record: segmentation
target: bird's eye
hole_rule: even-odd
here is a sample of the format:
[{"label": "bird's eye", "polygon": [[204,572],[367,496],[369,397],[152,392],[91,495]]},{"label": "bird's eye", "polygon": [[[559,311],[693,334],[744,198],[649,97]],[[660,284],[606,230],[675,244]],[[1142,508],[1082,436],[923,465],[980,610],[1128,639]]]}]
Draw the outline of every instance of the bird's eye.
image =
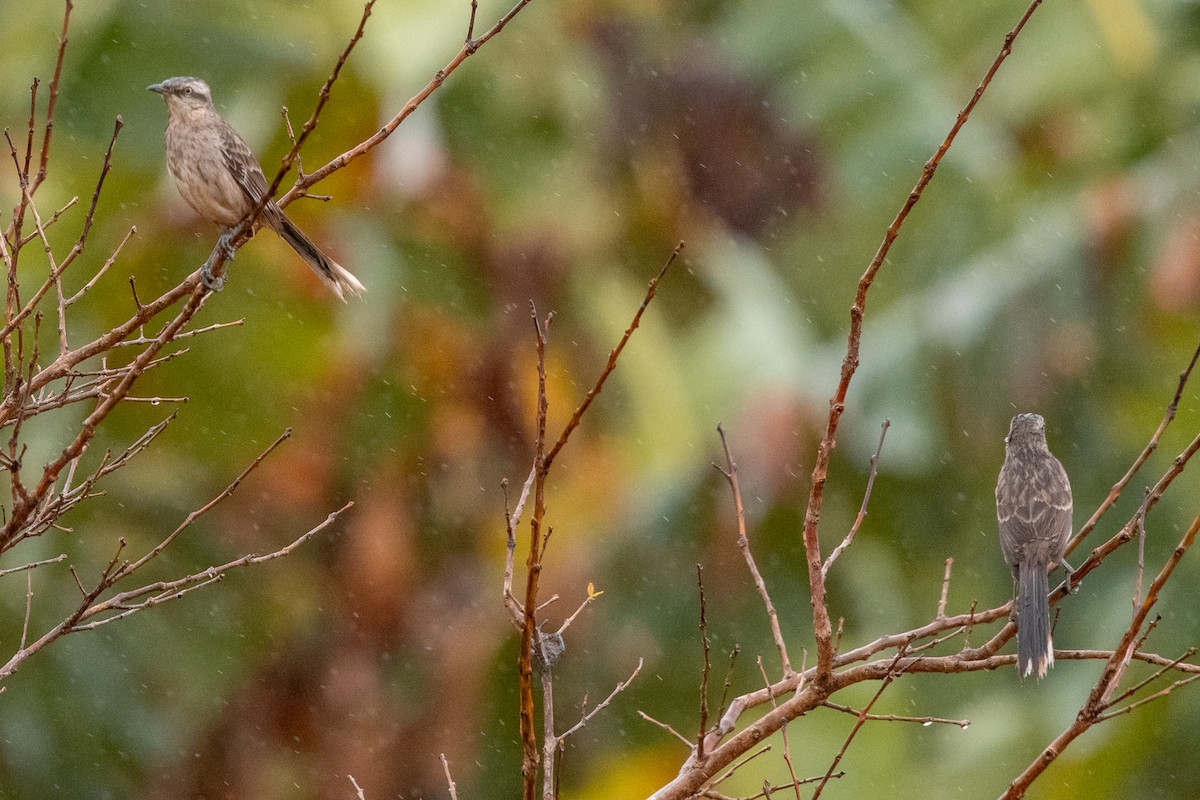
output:
[{"label": "bird's eye", "polygon": [[192,87],[188,86],[190,87],[185,87],[183,91],[185,95],[191,95],[193,91]]}]

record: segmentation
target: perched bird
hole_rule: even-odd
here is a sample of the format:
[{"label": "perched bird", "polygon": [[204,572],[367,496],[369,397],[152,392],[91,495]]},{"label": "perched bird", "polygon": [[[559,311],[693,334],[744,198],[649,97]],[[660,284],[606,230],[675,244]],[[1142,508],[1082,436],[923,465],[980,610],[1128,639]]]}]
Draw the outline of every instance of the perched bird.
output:
[{"label": "perched bird", "polygon": [[1017,667],[1022,678],[1034,674],[1041,679],[1054,662],[1048,608],[1048,572],[1063,561],[1064,551],[1072,530],[1072,493],[1068,477],[1060,462],[1049,451],[1045,435],[1045,420],[1038,414],[1022,413],[1012,419],[1006,442],[1005,460],[998,477],[996,499],[1001,550],[1014,575],[1018,652]]},{"label": "perched bird", "polygon": [[[245,142],[214,108],[209,85],[195,77],[174,77],[146,88],[162,95],[168,107],[166,134],[166,158],[168,170],[183,198],[202,217],[220,226],[222,233],[219,245],[228,251],[231,231],[261,200],[269,188],[262,169]],[[360,295],[366,290],[356,277],[327,256],[297,228],[272,198],[262,208],[261,219],[281,236],[309,265],[322,281],[345,302],[345,293]],[[216,290],[221,287],[206,266],[202,277],[209,288]]]}]

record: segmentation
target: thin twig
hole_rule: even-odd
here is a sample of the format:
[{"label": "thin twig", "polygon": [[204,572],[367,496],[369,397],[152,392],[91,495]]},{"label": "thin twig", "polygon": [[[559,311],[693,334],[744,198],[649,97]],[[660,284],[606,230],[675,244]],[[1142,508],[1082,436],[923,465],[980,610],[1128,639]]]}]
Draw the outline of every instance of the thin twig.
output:
[{"label": "thin twig", "polygon": [[874,695],[864,708],[859,712],[857,720],[845,739],[839,751],[832,761],[824,777],[813,792],[812,800],[817,800],[855,737],[867,720],[870,710],[895,678],[903,669],[897,670],[897,666],[905,656],[906,648],[901,648],[897,653],[892,663]]},{"label": "thin twig", "polygon": [[607,361],[598,378],[564,428],[555,444],[550,449],[546,456],[547,467],[552,463],[580,422],[584,413],[603,388],[608,378],[615,368],[620,355],[640,323],[642,316],[655,296],[658,284],[683,250],[684,244],[682,240],[674,249],[664,265],[655,277],[650,280],[645,295],[632,320],[616,346],[610,353]]},{"label": "thin twig", "polygon": [[[608,706],[619,694],[627,689],[638,675],[645,661],[640,657],[637,665],[628,677],[623,681],[618,683],[606,698],[583,715],[581,719],[570,728],[557,737],[560,743],[581,729],[600,712]],[[644,714],[642,716],[648,720],[654,722]],[[671,730],[669,726],[665,726],[667,730]]]},{"label": "thin twig", "polygon": [[731,765],[724,773],[713,780],[712,786],[716,786],[732,777],[736,771],[760,756],[772,750],[771,745],[767,745],[752,753],[745,758]]},{"label": "thin twig", "polygon": [[[791,757],[790,744],[787,732],[787,723],[780,727],[780,733],[783,744],[783,757],[791,779],[791,787],[795,790],[796,800],[800,800],[800,781],[796,773]],[[771,685],[761,658],[757,657],[757,663],[764,685],[769,689]],[[772,708],[777,708],[777,704],[773,695],[771,699]]]},{"label": "thin twig", "polygon": [[[287,556],[333,524],[341,514],[353,507],[354,502],[348,502],[340,508],[327,515],[325,519],[286,545],[265,554],[247,554],[232,560],[180,578],[168,581],[159,581],[113,595],[104,601],[89,606],[79,617],[79,621],[92,619],[112,611],[121,612],[111,616],[99,618],[85,624],[73,623],[67,633],[94,629],[128,616],[135,612],[177,599],[199,587],[221,580],[226,573],[239,568],[258,565]],[[118,571],[114,575],[129,575]],[[135,603],[140,598],[147,598]]]},{"label": "thin twig", "polygon": [[1135,583],[1132,600],[1132,611],[1136,615],[1141,602],[1141,594],[1145,568],[1145,546],[1146,536],[1145,521],[1148,505],[1151,495],[1151,487],[1145,487],[1142,502],[1136,515],[1137,539],[1138,543],[1137,554],[1137,565]]},{"label": "thin twig", "polygon": [[1200,680],[1200,673],[1193,673],[1184,678],[1179,679],[1155,693],[1116,710],[1103,713],[1097,716],[1097,722],[1103,722],[1130,712],[1147,704],[1166,697],[1177,689]]},{"label": "thin twig", "polygon": [[[66,305],[70,306],[76,302],[97,283],[100,279],[115,262],[128,242],[137,232],[136,226],[131,226],[129,230],[110,256],[91,278],[74,294],[67,298]],[[189,335],[185,333],[179,337]]]},{"label": "thin twig", "polygon": [[10,574],[23,571],[30,570],[49,564],[62,562],[68,556],[64,553],[56,557],[26,564],[16,567],[0,570],[0,577]]},{"label": "thin twig", "polygon": [[38,173],[33,182],[31,191],[35,191],[45,178],[47,174],[51,141],[54,125],[54,120],[60,81],[68,39],[68,33],[70,18],[73,7],[73,0],[65,0],[65,9],[54,73],[49,90],[49,97],[46,114],[46,123],[42,146]]},{"label": "thin twig", "polygon": [[944,574],[935,619],[944,619],[947,603],[949,586],[951,578],[951,574],[954,561],[953,557],[948,557],[945,563]]},{"label": "thin twig", "polygon": [[[536,464],[531,467],[516,505],[510,513],[507,508],[507,492],[506,496],[506,522],[507,542],[503,592],[504,604],[509,611],[511,620],[518,630],[522,630],[524,613],[522,606],[513,593],[514,563],[516,543],[516,531],[519,526],[522,512],[530,494],[536,476],[537,468]],[[501,486],[506,492],[507,482]]]},{"label": "thin twig", "polygon": [[447,782],[450,800],[458,800],[456,785],[451,775],[449,764],[445,754],[441,752],[440,757]]},{"label": "thin twig", "polygon": [[[924,726],[935,724],[942,724],[954,726],[966,730],[970,725],[970,721],[927,716],[887,715],[866,714],[864,718],[869,721],[899,722],[914,723]],[[822,704],[831,709],[857,717],[862,716],[862,712],[847,706],[829,701]]]},{"label": "thin twig", "polygon": [[587,589],[587,595],[576,610],[562,624],[557,631],[557,635],[561,636],[584,609],[600,596],[605,593],[602,591],[596,591],[593,584],[589,583]]},{"label": "thin twig", "polygon": [[414,96],[385,124],[374,134],[295,183],[291,189],[279,200],[279,206],[285,207],[309,188],[359,157],[369,152],[390,136],[403,121],[444,83],[447,78],[470,56],[504,29],[531,0],[519,0],[516,4],[487,31],[480,36],[466,43],[447,65],[440,69],[421,91]]},{"label": "thin twig", "polygon": [[841,554],[853,541],[862,523],[867,515],[867,508],[877,474],[879,460],[887,431],[890,426],[890,419],[885,419],[881,427],[881,434],[877,448],[869,462],[869,473],[860,508],[856,518],[843,541],[832,551],[821,568],[822,578],[826,578],[832,565]]},{"label": "thin twig", "polygon": [[[1168,664],[1163,665],[1144,679],[1112,699],[1109,705],[1113,705],[1131,697],[1164,674],[1178,667],[1184,660],[1196,654],[1196,647],[1190,647],[1180,656]],[[1136,646],[1140,648],[1140,643]]]},{"label": "thin twig", "polygon": [[849,386],[859,364],[859,355],[867,294],[910,212],[920,199],[942,160],[1012,49],[1013,43],[1042,1],[1034,0],[1013,29],[1005,36],[1003,45],[969,101],[959,113],[949,132],[930,159],[924,165],[921,175],[888,228],[877,251],[860,279],[852,308],[845,356],[843,360],[839,383],[831,399],[827,425],[818,449],[813,471],[803,530],[803,539],[809,576],[810,599],[813,610],[813,630],[817,648],[817,681],[823,683],[829,681],[835,655],[830,618],[826,602],[818,528],[832,451],[836,445],[838,428],[845,406]]},{"label": "thin twig", "polygon": [[733,672],[737,657],[740,652],[740,646],[735,644],[730,652],[725,677],[723,683],[723,688],[721,700],[718,710],[718,715],[723,716],[727,707],[728,696],[731,689]]},{"label": "thin twig", "polygon": [[679,740],[691,751],[694,747],[694,743],[688,738],[668,724],[660,721],[652,717],[639,709],[637,712],[641,718],[661,728],[674,736]]},{"label": "thin twig", "polygon": [[249,474],[255,470],[271,453],[292,435],[291,427],[287,428],[265,449],[221,492],[204,505],[188,514],[184,521],[165,538],[140,558],[123,566],[118,574],[118,580],[135,572],[154,559],[194,522],[233,494]]},{"label": "thin twig", "polygon": [[1200,344],[1198,344],[1188,364],[1179,376],[1175,393],[1168,405],[1158,426],[1139,455],[1126,472],[1111,488],[1108,495],[1070,541],[1064,554],[1069,556],[1089,533],[1095,528],[1099,521],[1116,503],[1124,489],[1157,448],[1162,435],[1176,416],[1177,410],[1185,388],[1200,357]]},{"label": "thin twig", "polygon": [[701,761],[704,757],[704,742],[708,727],[708,683],[711,665],[710,658],[710,644],[707,633],[707,625],[702,566],[697,563],[696,568],[697,581],[699,596],[699,628],[702,647],[703,661],[699,703],[699,730],[696,746],[696,758]]},{"label": "thin twig", "polygon": [[19,650],[24,651],[28,640],[28,632],[33,598],[32,581],[32,571],[27,572],[27,584],[26,605]]},{"label": "thin twig", "polygon": [[471,0],[471,10],[465,43],[470,44],[474,42],[474,29],[476,20],[476,16],[478,8],[478,0]]},{"label": "thin twig", "polygon": [[725,431],[719,424],[717,430],[722,443],[726,465],[724,469],[718,468],[726,478],[730,486],[734,501],[738,532],[736,543],[746,563],[761,599],[765,607],[773,637],[779,655],[784,676],[792,675],[792,668],[776,608],[770,597],[766,584],[753,557],[750,547],[736,463],[732,456]]},{"label": "thin twig", "polygon": [[318,99],[313,111],[285,156],[275,177],[260,203],[259,207],[250,218],[257,219],[258,214],[269,199],[275,196],[283,179],[293,164],[299,157],[299,150],[316,127],[321,113],[330,96],[332,88],[357,43],[362,39],[369,18],[376,0],[366,0],[358,26],[340,55],[326,81],[318,92]]}]

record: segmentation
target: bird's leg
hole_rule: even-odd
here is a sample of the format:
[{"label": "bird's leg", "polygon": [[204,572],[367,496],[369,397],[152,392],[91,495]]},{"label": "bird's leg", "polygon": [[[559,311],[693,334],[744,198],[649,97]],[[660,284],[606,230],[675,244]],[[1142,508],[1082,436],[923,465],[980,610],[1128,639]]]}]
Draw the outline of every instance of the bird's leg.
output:
[{"label": "bird's leg", "polygon": [[[1080,588],[1079,584],[1073,584],[1072,581],[1075,570],[1065,559],[1060,559],[1060,563],[1064,570],[1065,574],[1065,578],[1063,586],[1067,589],[1068,594],[1077,594]],[[1061,587],[1056,587],[1056,591]]]},{"label": "bird's leg", "polygon": [[231,242],[233,235],[233,230],[228,230],[223,232],[219,239],[216,247],[223,252],[225,258],[228,262],[232,262],[235,257],[236,250],[232,247]]},{"label": "bird's leg", "polygon": [[232,236],[232,231],[226,231],[221,234],[212,253],[201,269],[201,280],[205,287],[211,291],[218,292],[223,288],[226,279],[224,274],[218,275],[213,272],[214,263],[219,253],[223,256],[227,266],[233,261],[236,251],[230,243]]}]

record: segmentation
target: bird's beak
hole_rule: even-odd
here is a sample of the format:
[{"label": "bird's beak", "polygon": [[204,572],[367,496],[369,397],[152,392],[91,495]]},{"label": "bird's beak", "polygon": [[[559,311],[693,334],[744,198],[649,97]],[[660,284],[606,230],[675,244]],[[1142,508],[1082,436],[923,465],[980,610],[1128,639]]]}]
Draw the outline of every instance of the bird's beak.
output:
[{"label": "bird's beak", "polygon": [[147,87],[147,90],[162,94],[166,94],[166,89],[163,83],[156,83]]}]

